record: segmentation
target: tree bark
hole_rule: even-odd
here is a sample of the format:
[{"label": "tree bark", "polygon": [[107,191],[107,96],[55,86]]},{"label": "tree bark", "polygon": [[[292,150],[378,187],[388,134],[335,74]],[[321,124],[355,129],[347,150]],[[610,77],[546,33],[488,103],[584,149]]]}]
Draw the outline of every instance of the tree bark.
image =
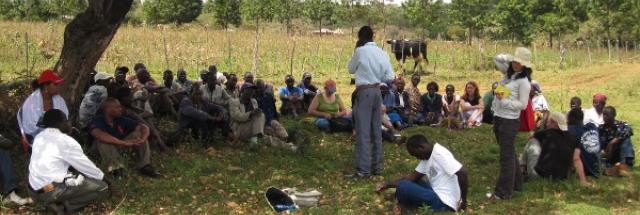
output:
[{"label": "tree bark", "polygon": [[54,69],[62,75],[65,81],[61,88],[62,95],[66,101],[71,114],[71,118],[75,119],[77,111],[83,96],[83,91],[89,77],[89,73],[94,70],[95,66],[109,45],[131,7],[133,0],[89,0],[88,8],[82,13],[76,16],[65,28],[63,48],[58,61]]}]

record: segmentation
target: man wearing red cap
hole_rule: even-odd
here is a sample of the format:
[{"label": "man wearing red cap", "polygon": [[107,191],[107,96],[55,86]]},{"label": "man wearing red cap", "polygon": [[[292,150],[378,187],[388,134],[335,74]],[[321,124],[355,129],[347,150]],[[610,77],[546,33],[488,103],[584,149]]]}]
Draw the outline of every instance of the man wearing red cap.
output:
[{"label": "man wearing red cap", "polygon": [[33,139],[42,129],[37,126],[38,123],[46,111],[53,109],[59,109],[68,117],[69,114],[68,109],[64,100],[59,94],[59,85],[64,82],[64,79],[60,77],[57,73],[51,70],[44,70],[35,82],[36,83],[34,92],[27,98],[18,112],[17,117],[19,127],[24,139],[30,144],[32,143]]},{"label": "man wearing red cap", "polygon": [[596,93],[593,97],[593,107],[589,109],[584,110],[584,124],[593,123],[599,126],[600,125],[604,124],[603,115],[603,111],[606,105],[607,98],[605,94],[601,93]]}]

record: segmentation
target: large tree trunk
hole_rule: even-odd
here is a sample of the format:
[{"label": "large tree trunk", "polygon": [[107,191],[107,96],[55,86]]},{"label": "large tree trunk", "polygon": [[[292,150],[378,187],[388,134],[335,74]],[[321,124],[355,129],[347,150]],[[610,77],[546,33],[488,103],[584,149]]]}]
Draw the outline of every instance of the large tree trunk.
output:
[{"label": "large tree trunk", "polygon": [[89,74],[93,69],[110,43],[124,19],[132,4],[132,0],[89,0],[89,4],[86,11],[76,16],[65,28],[63,48],[55,68],[64,78],[65,82],[61,87],[62,96],[65,98],[72,117],[75,118]]}]

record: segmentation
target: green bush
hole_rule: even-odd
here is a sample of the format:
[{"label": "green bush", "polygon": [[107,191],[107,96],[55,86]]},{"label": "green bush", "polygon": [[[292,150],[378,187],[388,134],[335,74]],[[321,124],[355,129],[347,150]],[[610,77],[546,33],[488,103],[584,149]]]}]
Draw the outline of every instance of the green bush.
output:
[{"label": "green bush", "polygon": [[143,5],[143,10],[145,17],[145,21],[149,24],[162,24],[175,23],[179,25],[185,23],[193,22],[201,13],[203,8],[203,4],[202,0],[146,0]]}]

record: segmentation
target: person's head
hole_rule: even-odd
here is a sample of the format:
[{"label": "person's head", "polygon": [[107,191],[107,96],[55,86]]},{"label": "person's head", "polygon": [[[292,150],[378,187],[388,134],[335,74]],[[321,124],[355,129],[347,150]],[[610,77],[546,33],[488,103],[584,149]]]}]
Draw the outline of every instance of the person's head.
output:
[{"label": "person's head", "polygon": [[535,80],[531,81],[531,90],[532,90],[534,95],[540,94],[542,93],[541,86],[539,82]]},{"label": "person's head", "polygon": [[429,160],[430,157],[433,149],[434,144],[429,141],[424,135],[413,135],[407,139],[406,146],[407,150],[411,156],[412,156],[420,160]]},{"label": "person's head", "polygon": [[137,69],[136,76],[137,78],[140,83],[144,85],[145,84],[149,81],[151,80],[151,78],[150,74],[147,70],[146,68],[142,68],[138,70]]},{"label": "person's head", "polygon": [[568,125],[582,126],[583,124],[584,114],[582,110],[580,109],[571,109],[568,114]]},{"label": "person's head", "polygon": [[572,110],[575,109],[581,110],[582,109],[581,104],[581,99],[578,97],[572,97],[570,101],[570,106]]},{"label": "person's head", "polygon": [[445,92],[448,97],[453,97],[455,92],[455,87],[453,85],[449,84],[445,86]]},{"label": "person's head", "polygon": [[411,78],[411,82],[414,87],[417,87],[419,84],[421,80],[421,79],[420,75],[416,74],[413,74]]},{"label": "person's head", "polygon": [[559,129],[563,131],[567,131],[567,118],[564,114],[557,112],[552,112],[554,113],[550,113],[549,117],[546,123],[546,127],[549,129]]},{"label": "person's head", "polygon": [[362,26],[358,32],[358,40],[364,42],[372,42],[373,40],[374,33],[371,27],[367,26]]},{"label": "person's head", "polygon": [[166,82],[164,83],[173,82],[173,72],[170,70],[168,69],[164,71],[163,76],[163,80]]},{"label": "person's head", "polygon": [[208,68],[208,72],[211,73],[213,73],[214,76],[217,76],[218,69],[217,69],[216,65],[210,65]]},{"label": "person's head", "polygon": [[259,95],[263,95],[266,90],[267,87],[265,83],[262,79],[259,79],[255,81],[256,83],[256,89],[255,94]]},{"label": "person's head", "polygon": [[182,68],[180,68],[177,72],[177,80],[181,82],[183,82],[187,81],[187,76],[186,71]]},{"label": "person's head", "polygon": [[439,91],[439,87],[437,83],[434,81],[432,81],[427,84],[427,90],[430,94],[434,94],[438,92]]},{"label": "person's head", "polygon": [[67,132],[71,129],[71,125],[68,121],[67,117],[64,112],[58,109],[52,109],[44,113],[42,120],[39,122],[38,126],[44,128],[54,128],[58,129],[63,132]]},{"label": "person's head", "polygon": [[228,75],[228,79],[225,83],[227,89],[231,89],[236,87],[238,81],[238,77],[234,74],[230,74]]},{"label": "person's head", "polygon": [[112,78],[110,75],[104,72],[97,72],[94,76],[94,81],[96,85],[105,86],[106,86],[111,82]]},{"label": "person's head", "polygon": [[120,104],[126,107],[128,107],[132,105],[134,98],[133,100],[133,95],[131,91],[132,90],[127,87],[118,88],[115,97],[120,103]]},{"label": "person's head", "polygon": [[593,97],[593,103],[592,101],[593,106],[596,110],[598,113],[602,113],[604,108],[605,108],[607,100],[607,96],[605,94],[601,93],[596,93]]},{"label": "person's head", "polygon": [[603,115],[603,119],[604,123],[609,125],[614,123],[616,119],[617,113],[616,109],[615,108],[611,106],[608,106],[604,108],[602,113]]},{"label": "person's head", "polygon": [[304,73],[302,77],[302,81],[306,87],[307,86],[310,85],[312,80],[312,76],[311,73],[307,72],[304,72]]},{"label": "person's head", "polygon": [[288,88],[290,88],[294,87],[295,81],[294,77],[291,75],[287,75],[285,78],[285,83]]},{"label": "person's head", "polygon": [[215,86],[217,83],[217,78],[215,74],[216,73],[208,72],[206,76],[206,82],[205,82],[208,86],[208,87],[212,88],[210,87],[215,87]]},{"label": "person's head", "polygon": [[465,92],[466,98],[473,98],[475,99],[480,98],[479,89],[477,82],[471,81],[465,85]]},{"label": "person's head", "polygon": [[129,71],[129,68],[125,66],[121,66],[116,68],[114,76],[115,78],[115,82],[119,84],[125,83],[126,81],[126,76]]},{"label": "person's head", "polygon": [[121,116],[122,114],[122,107],[119,101],[115,98],[110,97],[105,100],[105,101],[102,106],[104,115],[109,118],[117,118]]},{"label": "person's head", "polygon": [[194,83],[194,84],[191,89],[190,94],[191,97],[190,97],[193,103],[201,103],[203,94],[202,90],[200,88],[200,83]]},{"label": "person's head", "polygon": [[492,89],[491,87],[493,93],[495,93],[495,91],[499,85],[499,83],[498,82],[494,82],[492,85]]},{"label": "person's head", "polygon": [[137,72],[141,69],[146,69],[146,66],[142,63],[136,63],[134,66],[134,72]]},{"label": "person's head", "polygon": [[254,83],[254,74],[251,72],[246,72],[244,75],[243,80],[246,82],[250,83]]},{"label": "person's head", "polygon": [[58,95],[59,93],[59,87],[64,81],[64,79],[57,74],[57,73],[52,70],[44,70],[36,80],[37,86],[36,84],[36,88],[41,90],[42,93],[49,96]]},{"label": "person's head", "polygon": [[325,93],[328,95],[332,95],[336,93],[337,91],[337,85],[335,81],[331,79],[328,79],[330,80],[325,81],[324,85]]},{"label": "person's head", "polygon": [[405,83],[404,79],[400,77],[401,78],[397,78],[394,82],[394,86],[395,85],[397,91],[400,92],[404,91],[405,87]]},{"label": "person's head", "polygon": [[526,78],[531,82],[532,69],[533,65],[530,61],[531,57],[531,52],[526,48],[522,47],[518,47],[516,50],[507,73],[507,77],[512,78],[516,73],[515,79]]},{"label": "person's head", "polygon": [[201,70],[200,73],[200,78],[202,83],[206,83],[208,78],[208,72],[209,74],[208,70]]},{"label": "person's head", "polygon": [[385,95],[389,93],[389,86],[387,84],[383,83],[381,83],[379,87],[382,94]]},{"label": "person's head", "polygon": [[253,98],[256,87],[254,84],[247,82],[246,82],[242,85],[241,90],[241,99],[246,102]]}]

